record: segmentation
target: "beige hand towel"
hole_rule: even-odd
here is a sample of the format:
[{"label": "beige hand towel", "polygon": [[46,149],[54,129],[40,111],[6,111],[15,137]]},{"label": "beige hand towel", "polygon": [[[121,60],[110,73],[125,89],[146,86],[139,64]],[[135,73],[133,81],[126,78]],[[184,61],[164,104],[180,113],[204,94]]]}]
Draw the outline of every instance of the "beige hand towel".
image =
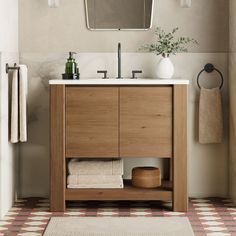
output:
[{"label": "beige hand towel", "polygon": [[123,188],[123,180],[121,176],[119,175],[111,175],[107,176],[103,175],[69,175],[67,178],[68,189],[69,188]]},{"label": "beige hand towel", "polygon": [[123,175],[123,160],[121,159],[85,159],[72,159],[68,164],[69,174],[76,175]]},{"label": "beige hand towel", "polygon": [[199,142],[203,144],[212,143],[221,143],[223,135],[223,120],[222,107],[220,90],[219,88],[209,89],[202,88],[200,92],[199,109]]},{"label": "beige hand towel", "polygon": [[11,135],[10,139],[11,143],[16,143],[19,141],[18,136],[18,71],[16,70],[14,70],[12,76],[12,83],[11,100]]}]

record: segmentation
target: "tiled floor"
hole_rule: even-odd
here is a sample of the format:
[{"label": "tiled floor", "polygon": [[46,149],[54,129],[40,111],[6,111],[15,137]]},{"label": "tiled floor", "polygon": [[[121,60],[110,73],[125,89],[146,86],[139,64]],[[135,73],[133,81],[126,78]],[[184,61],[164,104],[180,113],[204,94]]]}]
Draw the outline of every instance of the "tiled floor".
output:
[{"label": "tiled floor", "polygon": [[127,217],[131,216],[136,217],[156,217],[163,216],[167,217],[176,216],[188,216],[196,236],[208,235],[212,236],[217,235],[236,235],[236,208],[233,207],[229,200],[225,199],[217,199],[213,198],[205,199],[191,199],[188,213],[182,213],[172,212],[170,209],[170,203],[146,202],[97,202],[69,203],[66,213],[53,213],[49,212],[49,204],[47,199],[32,198],[17,201],[14,206],[9,212],[3,221],[0,221],[0,235],[9,235],[7,236],[20,235],[31,236],[42,235],[51,216],[78,216],[83,217],[90,216],[101,217],[105,216],[116,217],[123,216]]}]

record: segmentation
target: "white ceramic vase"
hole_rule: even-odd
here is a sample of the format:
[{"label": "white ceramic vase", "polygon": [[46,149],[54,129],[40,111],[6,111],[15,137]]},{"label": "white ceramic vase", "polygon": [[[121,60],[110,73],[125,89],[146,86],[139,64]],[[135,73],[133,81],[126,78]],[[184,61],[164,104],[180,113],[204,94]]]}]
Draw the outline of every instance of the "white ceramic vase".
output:
[{"label": "white ceramic vase", "polygon": [[162,57],[159,62],[157,66],[157,74],[158,78],[164,79],[168,79],[172,78],[172,77],[174,74],[174,66],[172,62],[169,57]]}]

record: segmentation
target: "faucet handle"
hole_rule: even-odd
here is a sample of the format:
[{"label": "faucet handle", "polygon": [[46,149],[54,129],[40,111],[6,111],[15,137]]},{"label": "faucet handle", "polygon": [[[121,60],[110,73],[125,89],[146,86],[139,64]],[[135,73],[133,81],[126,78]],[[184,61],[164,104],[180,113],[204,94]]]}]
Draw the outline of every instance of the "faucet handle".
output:
[{"label": "faucet handle", "polygon": [[102,79],[108,79],[107,74],[107,70],[98,70],[97,73],[103,73],[104,74]]},{"label": "faucet handle", "polygon": [[142,70],[133,70],[132,73],[132,79],[137,79],[137,77],[135,75],[138,73],[142,73]]}]

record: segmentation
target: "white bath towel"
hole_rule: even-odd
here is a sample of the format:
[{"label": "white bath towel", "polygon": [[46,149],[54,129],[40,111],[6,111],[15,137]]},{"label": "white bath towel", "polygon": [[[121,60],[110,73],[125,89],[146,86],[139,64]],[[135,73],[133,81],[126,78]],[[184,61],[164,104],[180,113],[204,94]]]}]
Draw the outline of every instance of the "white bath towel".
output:
[{"label": "white bath towel", "polygon": [[203,144],[212,143],[219,143],[222,141],[223,133],[223,120],[222,107],[220,90],[219,88],[209,89],[202,88],[200,92],[199,111],[199,142]]},{"label": "white bath towel", "polygon": [[67,187],[70,188],[123,188],[123,181],[122,176],[118,175],[93,175],[69,175],[67,178]]},{"label": "white bath towel", "polygon": [[19,83],[20,94],[19,98],[20,112],[20,121],[19,119],[20,125],[20,135],[19,133],[20,142],[26,142],[27,140],[27,103],[28,85],[28,70],[26,66],[27,65],[20,65],[19,75],[20,77]]},{"label": "white bath towel", "polygon": [[14,70],[12,75],[12,79],[11,102],[11,135],[10,139],[11,143],[17,143],[19,139],[18,136],[18,71],[16,70]]},{"label": "white bath towel", "polygon": [[27,67],[24,65],[20,65],[19,68],[20,66],[19,75],[17,70],[13,70],[12,87],[12,92],[11,113],[11,142],[13,143],[22,142],[26,142],[27,140],[27,101],[28,85],[27,87],[28,81],[28,74]]},{"label": "white bath towel", "polygon": [[123,175],[123,160],[121,159],[73,159],[68,163],[68,166],[69,174],[76,175]]}]

